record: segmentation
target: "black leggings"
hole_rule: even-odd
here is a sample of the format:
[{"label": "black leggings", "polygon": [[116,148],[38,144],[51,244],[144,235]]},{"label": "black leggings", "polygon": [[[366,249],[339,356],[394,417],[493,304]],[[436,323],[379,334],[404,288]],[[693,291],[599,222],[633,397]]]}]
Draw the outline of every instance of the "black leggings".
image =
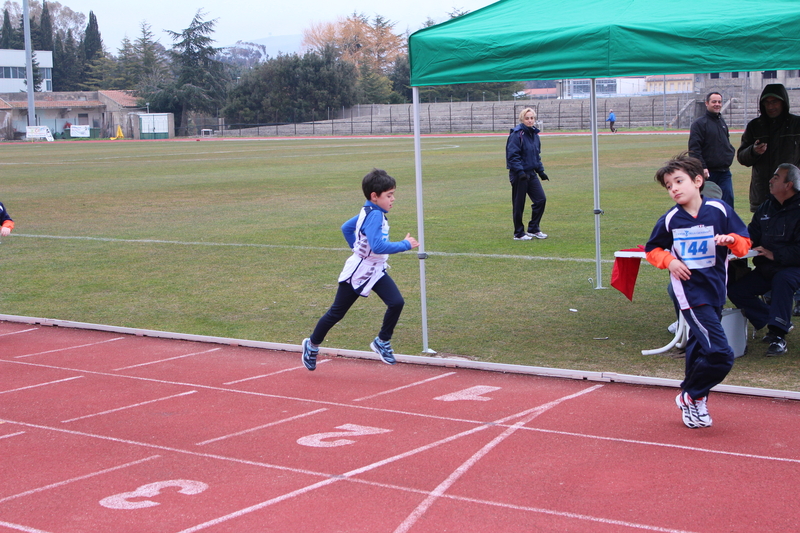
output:
[{"label": "black leggings", "polygon": [[[331,307],[319,320],[310,338],[311,342],[316,345],[321,345],[329,331],[336,323],[342,320],[347,312],[360,296],[348,282],[340,282],[334,301]],[[388,274],[384,274],[374,286],[372,290],[376,293],[387,306],[383,321],[382,327],[378,336],[383,341],[389,341],[405,304],[404,300],[394,281]]]}]

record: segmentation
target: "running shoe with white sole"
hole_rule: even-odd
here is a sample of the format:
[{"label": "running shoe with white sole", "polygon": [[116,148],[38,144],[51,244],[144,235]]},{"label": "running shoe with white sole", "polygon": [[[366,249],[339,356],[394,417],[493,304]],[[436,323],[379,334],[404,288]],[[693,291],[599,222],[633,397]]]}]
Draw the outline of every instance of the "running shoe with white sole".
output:
[{"label": "running shoe with white sole", "polygon": [[706,397],[700,399],[696,401],[691,398],[686,392],[682,392],[677,395],[675,400],[676,404],[682,411],[682,418],[685,425],[691,429],[706,427],[710,427],[712,422],[707,410]]},{"label": "running shoe with white sole", "polygon": [[393,354],[393,350],[391,346],[390,341],[383,341],[377,336],[370,344],[371,349],[380,356],[382,361],[387,364],[394,365],[396,361]]},{"label": "running shoe with white sole", "polygon": [[310,338],[305,338],[302,343],[302,361],[305,367],[310,371],[315,370],[316,366],[316,362],[317,356],[319,352],[319,348],[312,347],[310,340]]},{"label": "running shoe with white sole", "polygon": [[532,233],[528,233],[526,234],[530,236],[539,239],[545,239],[549,236],[548,235],[540,231],[538,232]]}]

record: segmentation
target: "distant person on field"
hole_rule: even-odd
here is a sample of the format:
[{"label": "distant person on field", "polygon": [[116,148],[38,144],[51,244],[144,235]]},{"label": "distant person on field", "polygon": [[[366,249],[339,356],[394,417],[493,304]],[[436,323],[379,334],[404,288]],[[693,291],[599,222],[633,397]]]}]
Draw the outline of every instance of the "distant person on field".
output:
[{"label": "distant person on field", "polygon": [[614,112],[612,108],[609,112],[608,118],[604,121],[609,122],[609,127],[611,132],[614,133],[617,131],[615,127],[616,117]]},{"label": "distant person on field", "polygon": [[2,202],[0,202],[0,237],[5,237],[10,235],[15,226],[14,222],[9,215]]},{"label": "distant person on field", "polygon": [[[514,226],[514,240],[546,239],[548,235],[541,231],[540,224],[546,206],[546,197],[540,180],[549,180],[540,157],[540,150],[541,146],[538,129],[534,125],[537,113],[531,108],[525,108],[520,112],[519,117],[520,122],[509,134],[506,147],[506,160],[512,191],[512,218]],[[526,230],[523,221],[526,197],[530,197],[532,204],[532,210],[531,217]]]},{"label": "distant person on field", "polygon": [[346,261],[338,280],[338,289],[332,306],[319,320],[312,334],[302,342],[302,362],[309,371],[315,370],[319,347],[332,327],[341,320],[359,297],[367,297],[373,290],[387,306],[379,335],[371,342],[370,347],[386,364],[396,364],[390,341],[405,302],[393,279],[386,272],[388,255],[409,250],[418,246],[418,242],[408,233],[403,241],[393,242],[389,241],[389,226],[386,215],[395,201],[396,180],[383,170],[374,169],[362,179],[362,188],[366,201],[359,214],[344,223],[341,228],[345,239],[354,254]]},{"label": "distant person on field", "polygon": [[800,117],[789,113],[790,106],[788,94],[783,84],[768,84],[763,90],[760,97],[760,116],[750,121],[747,125],[741,139],[741,143],[737,153],[738,163],[752,168],[749,198],[751,211],[755,212],[767,199],[769,194],[769,182],[779,164],[789,163],[800,167]]},{"label": "distant person on field", "polygon": [[703,198],[700,190],[704,183],[702,163],[696,159],[681,153],[656,172],[655,179],[665,187],[676,205],[658,220],[645,247],[647,260],[653,265],[670,271],[670,280],[682,314],[690,330],[687,342],[685,358],[685,376],[675,402],[682,412],[683,423],[690,428],[709,427],[713,424],[706,405],[710,389],[724,380],[734,364],[734,354],[728,342],[721,324],[721,315],[726,296],[727,263],[729,250],[739,257],[745,255],[750,247],[749,234],[744,224],[731,207],[721,200]]},{"label": "distant person on field", "polygon": [[731,172],[730,167],[737,152],[729,140],[729,129],[721,113],[723,102],[722,95],[717,92],[710,92],[705,99],[706,112],[692,123],[688,144],[689,154],[700,160],[703,166],[704,177],[709,181],[717,184],[722,190],[723,194],[722,199],[730,206],[734,206],[734,198]]},{"label": "distant person on field", "polygon": [[[775,356],[785,353],[787,344],[785,338],[790,329],[794,294],[800,287],[800,170],[792,164],[781,164],[775,171],[769,185],[771,194],[755,213],[748,227],[757,256],[753,258],[754,269],[738,280],[729,284],[728,296],[733,304],[740,308],[756,330],[767,327],[768,331],[762,341],[769,344],[766,355]],[[769,305],[758,297],[771,290],[771,296]]]}]

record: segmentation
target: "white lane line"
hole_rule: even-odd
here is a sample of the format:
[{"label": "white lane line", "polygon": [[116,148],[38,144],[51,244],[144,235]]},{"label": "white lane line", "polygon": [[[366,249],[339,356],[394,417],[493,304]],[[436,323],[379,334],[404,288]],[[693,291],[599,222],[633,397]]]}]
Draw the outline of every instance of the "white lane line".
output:
[{"label": "white lane line", "polygon": [[206,350],[196,352],[168,358],[157,360],[147,362],[114,369],[114,371],[118,371],[161,363],[168,361],[199,355],[213,352],[223,349],[219,347]]},{"label": "white lane line", "polygon": [[555,407],[566,400],[574,398],[601,388],[604,385],[596,385],[578,393],[547,403],[535,411],[525,416],[488,443],[461,465],[433,490],[431,494],[417,506],[401,524],[395,529],[395,533],[407,533],[434,503],[462,476],[473,466],[499,444],[515,433],[519,429],[543,413]]},{"label": "white lane line", "polygon": [[36,331],[40,328],[30,328],[28,329],[0,334],[0,337],[5,336],[18,334],[32,331]]},{"label": "white lane line", "polygon": [[227,435],[196,443],[199,446],[241,435],[256,431],[269,427],[309,416],[329,410],[326,408],[322,408],[310,412],[301,414],[291,417],[266,424]]},{"label": "white lane line", "polygon": [[127,337],[117,337],[111,339],[80,345],[66,347],[50,350],[40,352],[17,356],[13,357],[16,359],[46,354],[64,351],[93,346],[125,339]]},{"label": "white lane line", "polygon": [[[283,501],[305,494],[338,481],[355,476],[385,465],[428,450],[489,428],[496,427],[496,423],[484,424],[417,448],[327,479],[254,505],[180,531],[179,533],[191,533],[205,529]],[[563,400],[575,397],[595,389],[604,385],[597,385],[558,400],[505,417],[503,420],[518,418],[547,409],[550,404],[556,404]]]},{"label": "white lane line", "polygon": [[[305,366],[296,366],[298,367],[293,367],[266,374],[258,375],[245,378],[233,381],[222,383],[225,385],[231,385],[262,378],[273,376],[287,372],[291,372],[305,369]],[[317,365],[330,362],[332,359],[323,359],[317,361]]]},{"label": "white lane line", "polygon": [[78,417],[62,421],[62,423],[67,423],[79,420],[107,414],[125,410],[138,407],[149,404],[196,393],[197,391],[194,390],[185,392],[161,398],[146,401],[105,411]]},{"label": "white lane line", "polygon": [[18,436],[27,433],[23,431],[18,431],[20,432],[17,432],[0,436],[0,439],[2,439],[10,437]]},{"label": "white lane line", "polygon": [[[120,243],[156,244],[165,244],[185,246],[230,247],[263,248],[316,251],[351,252],[351,249],[335,247],[319,247],[295,245],[283,245],[252,243],[230,243],[187,241],[174,241],[154,239],[130,239],[76,236],[37,235],[31,234],[13,234],[18,237],[66,240],[81,240]],[[487,258],[498,259],[553,261],[587,263],[596,263],[596,258],[578,258],[537,256],[510,254],[487,254],[463,252],[441,252],[426,250],[427,254],[432,256],[453,257]],[[602,263],[612,263],[613,259],[602,259]]]},{"label": "white lane line", "polygon": [[73,380],[82,378],[85,376],[73,376],[75,377],[66,378],[49,382],[41,383],[4,391],[0,391],[0,394],[2,394],[20,391],[30,389],[41,387]]},{"label": "white lane line", "polygon": [[26,533],[49,533],[49,532],[17,524],[1,521],[0,522],[0,526],[2,526],[19,531],[22,531]]},{"label": "white lane line", "polygon": [[157,450],[167,451],[176,453],[209,459],[215,459],[223,461],[295,473],[328,478],[331,474],[303,469],[244,459],[216,454],[196,452],[185,449],[132,440],[73,430],[65,429],[61,427],[48,426],[6,419],[0,421],[29,428],[32,428],[78,436],[92,438],[104,441],[126,444]]},{"label": "white lane line", "polygon": [[449,372],[440,375],[417,382],[381,392],[368,396],[352,400],[352,401],[356,402],[377,397],[382,395],[389,394],[402,390],[413,387],[423,384],[446,377],[456,374],[456,372]]},{"label": "white lane line", "polygon": [[13,495],[4,498],[0,498],[0,503],[48,490],[54,488],[60,487],[74,482],[83,480],[140,464],[161,457],[160,455],[154,455],[149,457],[135,461],[112,467],[88,474],[72,478]]},{"label": "white lane line", "polygon": [[721,450],[717,450],[667,443],[648,441],[584,434],[562,431],[537,428],[524,428],[525,430],[553,434],[608,441],[630,444],[635,444],[668,448],[730,456],[772,461],[795,463],[800,464],[800,459],[759,455],[746,453]]}]

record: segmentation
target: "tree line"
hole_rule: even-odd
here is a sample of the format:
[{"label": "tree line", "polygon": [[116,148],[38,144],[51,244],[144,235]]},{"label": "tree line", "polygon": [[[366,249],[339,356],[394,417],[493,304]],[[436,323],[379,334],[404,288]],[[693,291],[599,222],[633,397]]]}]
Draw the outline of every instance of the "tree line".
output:
[{"label": "tree line", "polygon": [[[138,37],[131,41],[126,35],[116,54],[109,53],[104,46],[96,16],[90,10],[88,18],[56,2],[30,2],[31,38],[34,50],[53,51],[52,91],[71,91],[118,89],[135,91],[142,105],[149,104],[150,112],[174,112],[176,127],[188,127],[191,115],[221,116],[232,122],[255,124],[311,121],[329,118],[330,111],[362,104],[397,104],[411,101],[410,72],[407,49],[408,36],[396,33],[394,23],[377,14],[373,19],[357,12],[332,22],[313,25],[303,33],[304,54],[282,54],[269,58],[263,46],[243,42],[224,48],[214,47],[215,18],[208,20],[203,9],[196,11],[188,27],[179,31],[164,30],[173,42],[169,50],[156,39],[149,24],[141,21]],[[522,87],[517,82],[429,87],[420,90],[423,101],[454,101],[508,98]],[[6,1],[0,33],[0,48],[24,49],[22,13],[17,4]],[[41,77],[35,64],[35,90],[40,90]],[[465,13],[454,12],[449,15],[454,18]]]}]

